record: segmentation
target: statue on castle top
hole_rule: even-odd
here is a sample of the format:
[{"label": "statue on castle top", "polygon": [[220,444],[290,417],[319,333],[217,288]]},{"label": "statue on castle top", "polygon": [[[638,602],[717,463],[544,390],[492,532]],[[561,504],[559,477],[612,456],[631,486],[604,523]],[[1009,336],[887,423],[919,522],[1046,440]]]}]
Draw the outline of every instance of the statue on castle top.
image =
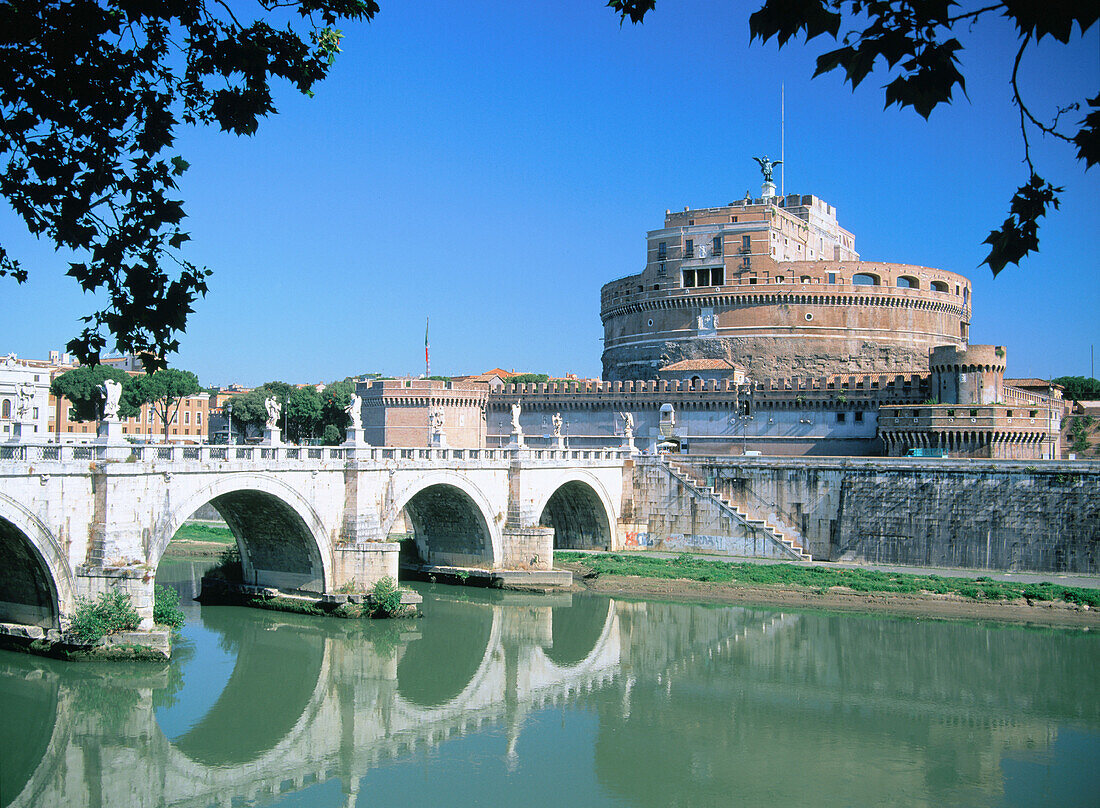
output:
[{"label": "statue on castle top", "polygon": [[349,404],[345,407],[345,411],[348,415],[350,420],[350,428],[356,430],[362,429],[361,397],[354,393],[350,397]]},{"label": "statue on castle top", "polygon": [[520,421],[521,407],[519,400],[515,404],[511,405],[511,420],[513,433],[521,433]]},{"label": "statue on castle top", "polygon": [[771,161],[766,154],[763,158],[757,157],[752,158],[759,164],[765,182],[769,183],[773,182],[773,171],[775,167],[782,164],[782,161]]},{"label": "statue on castle top", "polygon": [[279,419],[281,414],[282,406],[274,396],[266,398],[264,403],[267,413],[267,420],[265,425],[268,430],[274,430],[279,428]]},{"label": "statue on castle top", "polygon": [[552,417],[553,433],[554,437],[561,437],[561,433],[563,422],[562,416],[558,413],[555,413]]},{"label": "statue on castle top", "polygon": [[119,407],[122,390],[122,385],[113,379],[106,379],[103,383],[100,388],[101,395],[103,399],[103,420],[108,421],[119,421]]}]

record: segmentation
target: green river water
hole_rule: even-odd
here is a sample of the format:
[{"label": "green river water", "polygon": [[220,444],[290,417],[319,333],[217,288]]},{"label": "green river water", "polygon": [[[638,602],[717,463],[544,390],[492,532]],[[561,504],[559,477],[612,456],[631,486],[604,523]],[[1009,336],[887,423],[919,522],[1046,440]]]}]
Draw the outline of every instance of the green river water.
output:
[{"label": "green river water", "polygon": [[422,620],[347,621],[190,603],[202,563],[164,562],[157,580],[181,589],[188,619],[170,664],[64,663],[0,651],[0,806],[96,807],[161,806],[632,806],[1096,806],[1100,804],[1100,641],[1095,632],[612,599],[585,595],[532,595],[425,584]]}]

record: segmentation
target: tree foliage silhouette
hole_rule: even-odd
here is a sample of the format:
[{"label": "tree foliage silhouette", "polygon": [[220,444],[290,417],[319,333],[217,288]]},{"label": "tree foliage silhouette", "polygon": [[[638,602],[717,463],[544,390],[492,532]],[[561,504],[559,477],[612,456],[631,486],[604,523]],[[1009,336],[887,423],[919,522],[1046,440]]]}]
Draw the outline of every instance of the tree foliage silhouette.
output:
[{"label": "tree foliage silhouette", "polygon": [[[339,20],[371,19],[379,8],[373,0],[255,0],[249,21],[247,5],[216,0],[165,0],[153,3],[116,0],[4,0],[0,10],[0,191],[33,234],[77,255],[67,271],[86,292],[103,292],[104,306],[84,318],[85,328],[67,347],[84,364],[94,364],[111,337],[117,349],[140,355],[149,371],[166,366],[166,355],[176,350],[195,300],[206,293],[209,271],[186,260],[179,250],[190,237],[182,228],[185,208],[174,192],[188,161],[172,152],[180,124],[213,126],[240,135],[253,135],[261,118],[274,112],[271,80],[285,80],[306,95],[327,73],[340,48]],[[29,273],[0,241],[0,274],[24,283]]]}]

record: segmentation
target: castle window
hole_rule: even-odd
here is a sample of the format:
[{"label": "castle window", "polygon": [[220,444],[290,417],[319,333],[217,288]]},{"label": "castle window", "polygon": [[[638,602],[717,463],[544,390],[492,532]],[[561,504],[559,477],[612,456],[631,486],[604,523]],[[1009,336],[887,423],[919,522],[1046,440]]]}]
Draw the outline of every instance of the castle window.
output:
[{"label": "castle window", "polygon": [[757,278],[752,276],[749,280],[750,285],[754,285],[757,284]]},{"label": "castle window", "polygon": [[880,277],[871,273],[857,273],[852,276],[852,283],[855,285],[880,285]]},{"label": "castle window", "polygon": [[745,253],[751,251],[751,237],[748,235],[742,235],[742,249]]},{"label": "castle window", "polygon": [[828,283],[831,284],[835,284],[836,282],[836,273],[828,273]]},{"label": "castle window", "polygon": [[724,267],[716,267],[711,270],[711,285],[718,286],[724,285]]},{"label": "castle window", "polygon": [[5,399],[2,404],[2,407],[0,407],[0,417],[7,418],[11,418],[11,400]]},{"label": "castle window", "polygon": [[952,418],[955,417],[955,410],[953,409],[948,409],[946,412],[947,416]]},{"label": "castle window", "polygon": [[696,285],[696,271],[691,269],[684,269],[682,272],[682,284],[683,288],[694,288]]},{"label": "castle window", "polygon": [[970,417],[975,417],[978,415],[978,411],[979,410],[971,408],[969,412],[970,413]]},{"label": "castle window", "polygon": [[1006,411],[1006,417],[1011,418],[1013,417],[1013,410],[1010,409]]},{"label": "castle window", "polygon": [[712,254],[715,256],[721,256],[723,253],[722,236],[715,236],[712,240]]},{"label": "castle window", "polygon": [[907,288],[920,289],[920,284],[917,278],[910,276],[900,276],[897,278],[896,285],[900,288]]},{"label": "castle window", "polygon": [[661,241],[658,245],[658,256],[659,260],[666,260],[667,256],[667,242]]},{"label": "castle window", "polygon": [[846,412],[836,412],[836,423],[846,423]]},{"label": "castle window", "polygon": [[684,254],[684,258],[694,258],[694,244],[693,239],[688,239],[685,241]]},{"label": "castle window", "polygon": [[688,225],[692,227],[695,223],[695,221],[696,220],[692,219],[688,221]]},{"label": "castle window", "polygon": [[931,281],[931,289],[936,292],[940,292],[945,293],[949,292],[949,288],[947,283],[942,281]]},{"label": "castle window", "polygon": [[854,422],[859,423],[863,422],[863,410],[857,410],[854,414]]},{"label": "castle window", "polygon": [[810,283],[811,281],[811,277],[809,276],[801,276],[800,281],[802,283]]},{"label": "castle window", "polygon": [[737,216],[731,216],[730,218],[730,222],[732,223],[736,223],[738,219],[737,220]]}]

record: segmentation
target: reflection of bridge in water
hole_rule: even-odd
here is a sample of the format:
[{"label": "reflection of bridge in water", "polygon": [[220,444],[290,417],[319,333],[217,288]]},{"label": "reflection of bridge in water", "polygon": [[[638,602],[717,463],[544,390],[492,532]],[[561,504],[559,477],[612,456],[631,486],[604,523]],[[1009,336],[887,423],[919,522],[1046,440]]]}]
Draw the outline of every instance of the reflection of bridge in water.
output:
[{"label": "reflection of bridge in water", "polygon": [[[673,657],[649,652],[634,662],[622,640],[624,620],[644,618],[646,605],[591,598],[572,606],[572,596],[499,593],[464,602],[461,595],[429,619],[411,622],[319,624],[293,615],[259,613],[243,623],[231,608],[203,607],[203,625],[220,635],[219,645],[236,651],[236,663],[217,700],[201,719],[170,741],[157,722],[188,682],[171,681],[177,666],[150,674],[138,669],[59,666],[11,655],[2,656],[5,711],[44,718],[20,743],[24,759],[4,764],[6,791],[18,785],[18,794],[4,793],[11,806],[173,805],[198,806],[256,803],[338,777],[352,805],[359,779],[380,763],[493,724],[507,728],[509,756],[514,756],[526,714],[546,706],[571,702],[632,673],[639,665],[657,671],[677,663]],[[731,637],[756,632],[776,617],[750,617],[740,609],[711,612],[704,631],[696,622],[679,638],[673,625],[664,631],[671,653],[702,653]]]},{"label": "reflection of bridge in water", "polygon": [[633,804],[673,804],[686,772],[713,792],[759,804],[770,794],[797,805],[807,797],[797,784],[815,782],[825,792],[872,804],[877,793],[935,793],[938,772],[961,773],[981,786],[973,799],[997,792],[1005,749],[1048,749],[1062,726],[1100,727],[1095,684],[1079,690],[1097,661],[1096,644],[1073,646],[1066,635],[988,629],[973,625],[948,625],[579,597],[450,590],[428,597],[429,618],[413,622],[316,621],[289,615],[204,606],[201,622],[234,665],[210,706],[198,720],[175,721],[173,701],[188,704],[189,689],[209,687],[187,664],[186,647],[175,665],[154,669],[62,665],[13,655],[0,656],[0,697],[18,742],[0,756],[4,806],[158,806],[259,805],[327,781],[339,780],[348,806],[356,803],[360,781],[376,767],[478,730],[496,727],[507,735],[506,761],[518,762],[520,739],[534,714],[549,706],[593,704],[598,719],[594,766],[601,785]]}]

